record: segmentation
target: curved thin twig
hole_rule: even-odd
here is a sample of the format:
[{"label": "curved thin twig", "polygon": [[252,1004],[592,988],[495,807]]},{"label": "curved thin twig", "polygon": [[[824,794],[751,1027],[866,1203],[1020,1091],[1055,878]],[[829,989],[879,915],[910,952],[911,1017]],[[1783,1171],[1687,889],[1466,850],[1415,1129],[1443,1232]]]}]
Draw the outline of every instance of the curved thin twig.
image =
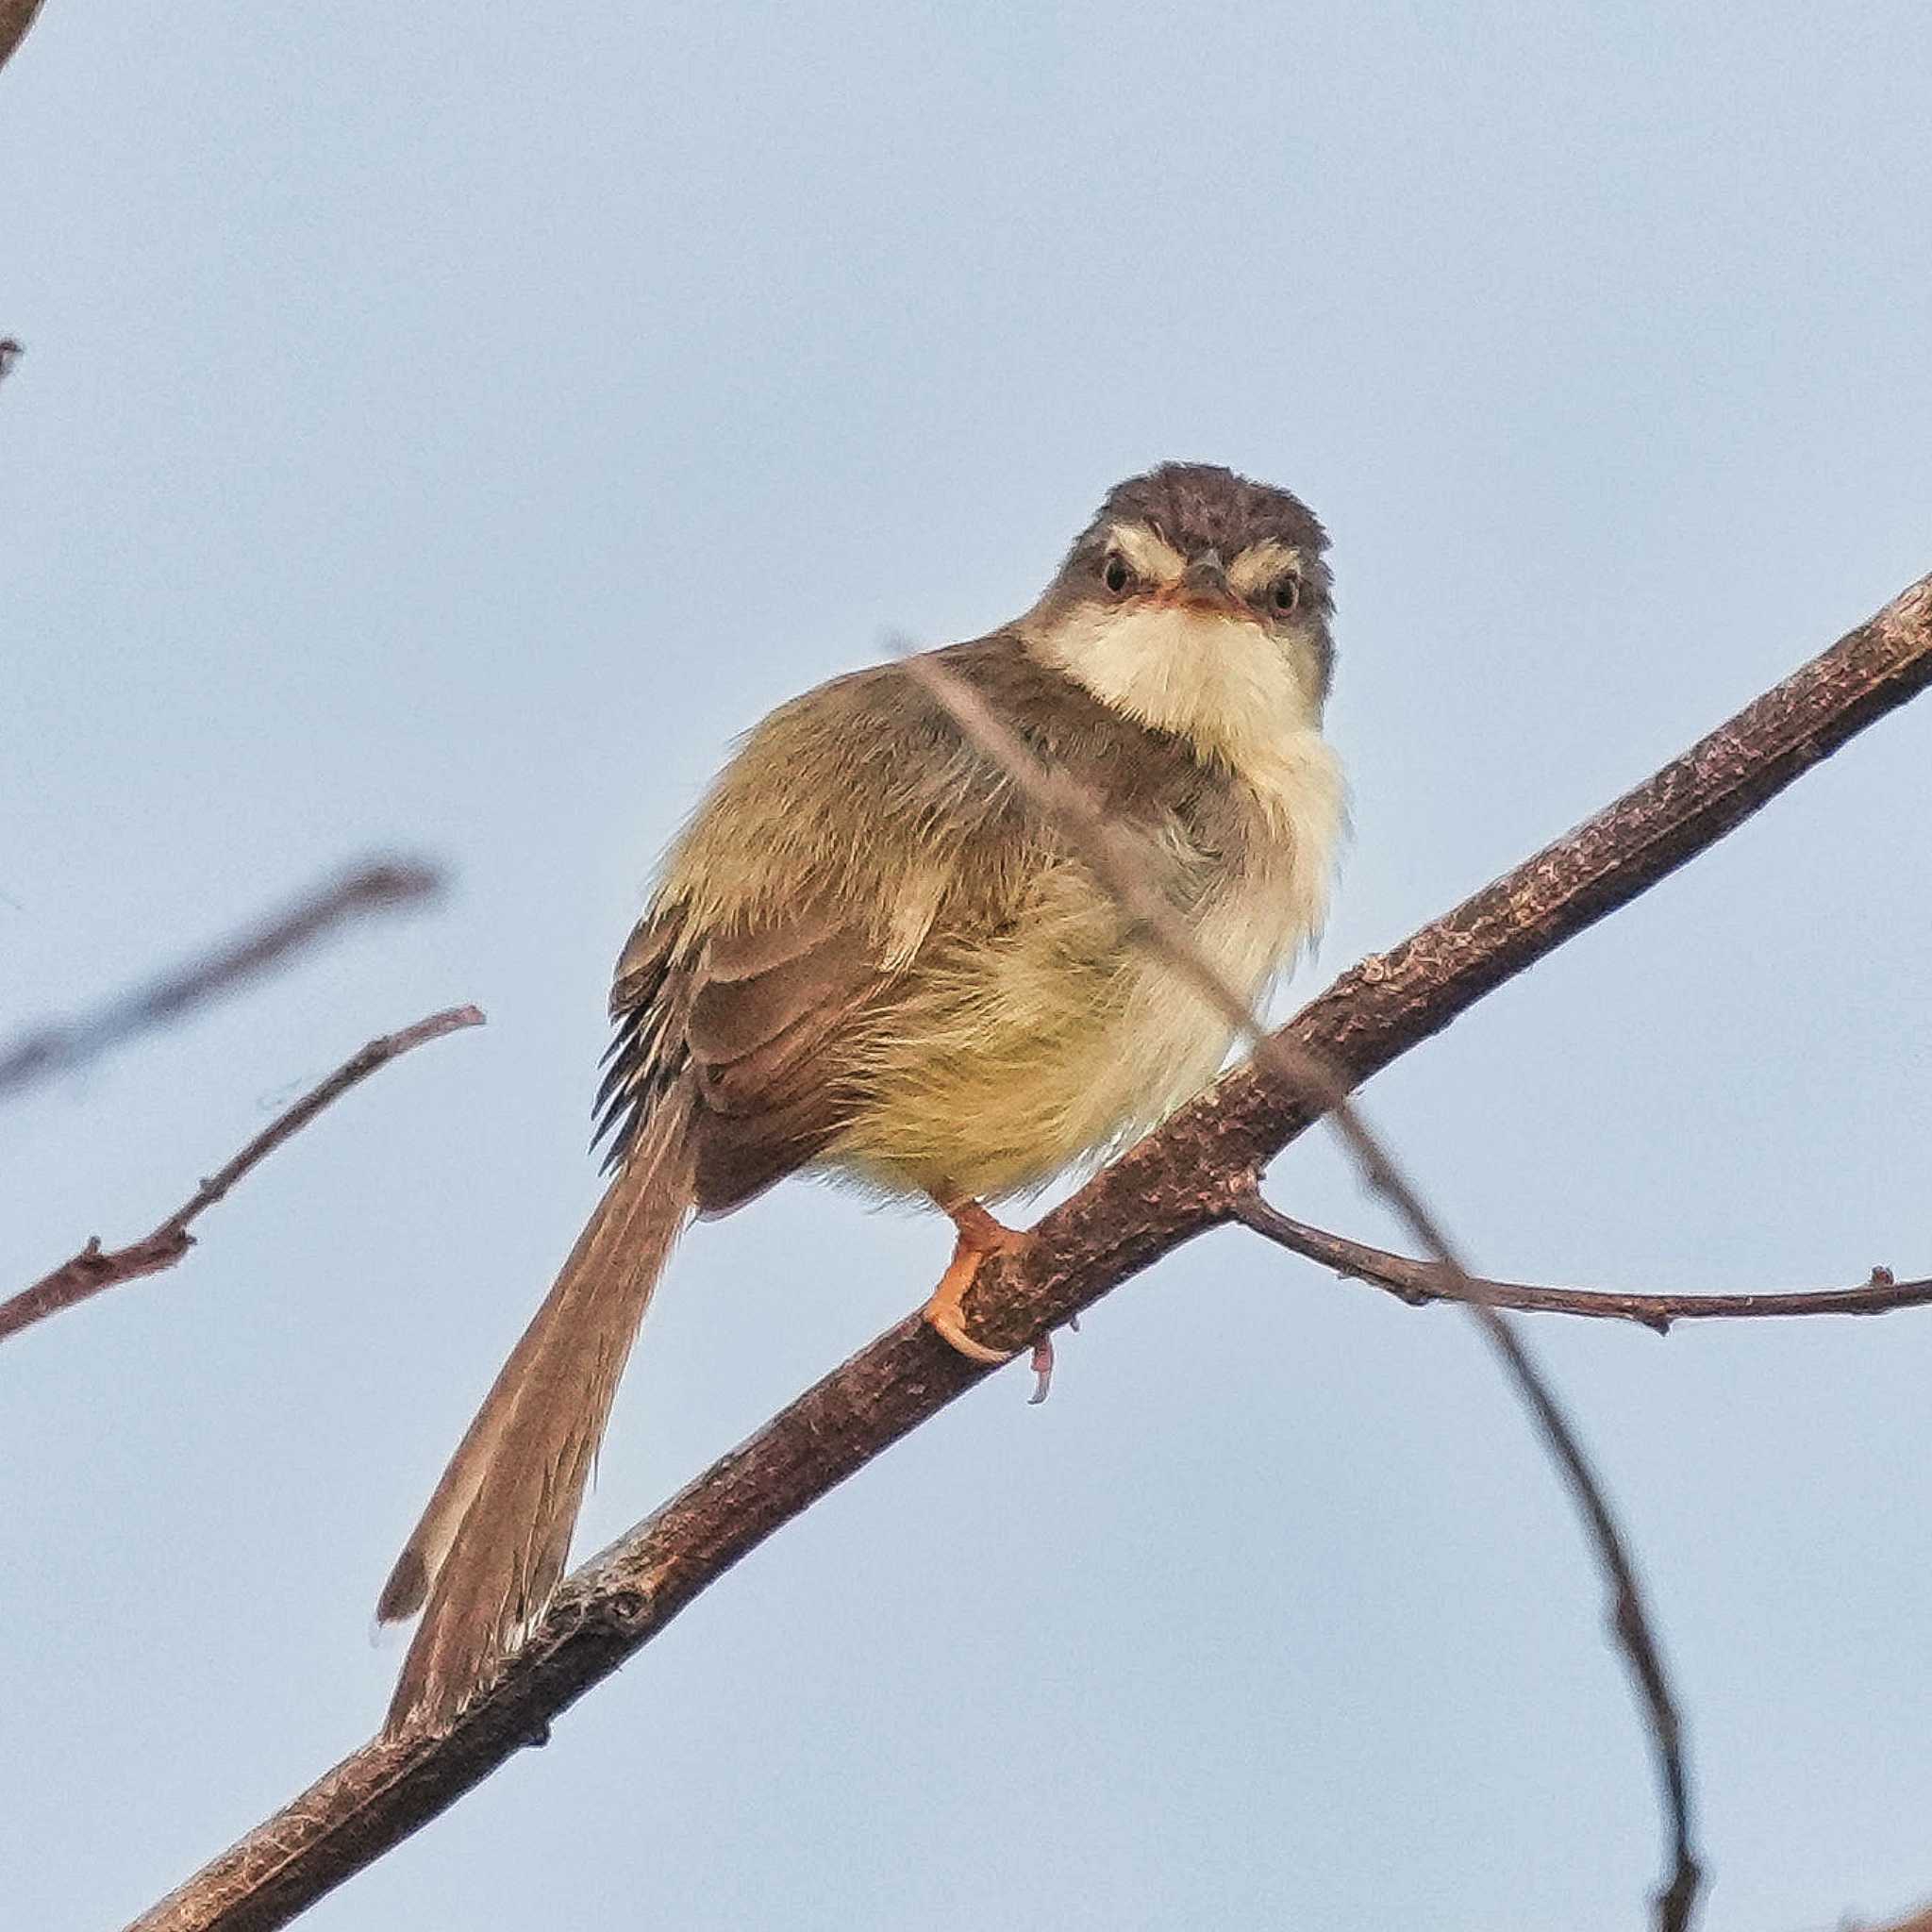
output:
[{"label": "curved thin twig", "polygon": [[97,1236],[63,1264],[0,1305],[0,1342],[48,1317],[120,1284],[164,1271],[181,1260],[194,1243],[189,1227],[202,1213],[221,1201],[239,1181],[342,1094],[386,1064],[416,1047],[458,1030],[484,1024],[484,1014],[473,1005],[440,1011],[400,1031],[373,1040],[271,1123],[214,1174],[203,1180],[191,1198],[145,1237],[118,1250],[104,1250]]},{"label": "curved thin twig", "polygon": [[362,864],[340,874],[265,920],[221,941],[198,957],[75,1019],[40,1025],[0,1046],[0,1101],[9,1100],[42,1080],[72,1070],[136,1034],[175,1019],[259,974],[334,928],[366,915],[421,904],[441,891],[444,876],[437,867],[414,860],[383,860]]},{"label": "curved thin twig", "polygon": [[1171,966],[1255,1053],[1255,1062],[1302,1099],[1311,1119],[1330,1118],[1369,1186],[1383,1197],[1430,1255],[1501,1360],[1570,1491],[1610,1596],[1611,1624],[1641,1696],[1658,1776],[1672,1869],[1656,1901],[1659,1932],[1686,1932],[1701,1883],[1701,1865],[1694,1849],[1690,1774],[1682,1717],[1629,1543],[1574,1424],[1516,1330],[1470,1273],[1432,1208],[1350,1098],[1347,1080],[1324,1058],[1303,1044],[1266,1033],[1247,1001],[1209,964],[1166,897],[1139,848],[1068,774],[1047,768],[968,685],[932,658],[905,657],[903,668],[942,704],[963,733],[1060,827],[1123,910],[1135,921],[1142,944]]},{"label": "curved thin twig", "polygon": [[[521,1748],[543,1740],[554,1718],[662,1631],[683,1608],[769,1536],[991,1373],[960,1356],[914,1313],[852,1357],[569,1580],[542,1623],[448,1731],[379,1738],[361,1747],[141,1917],[129,1932],[261,1932],[283,1924],[443,1811]],[[1705,850],[1841,743],[1932,683],[1932,577],[1927,577],[1615,804],[1404,941],[1353,968],[1275,1035],[1323,1056],[1357,1085],[1446,1025],[1485,995]],[[1261,1169],[1309,1124],[1309,1108],[1295,1092],[1252,1067],[1233,1071],[1044,1217],[1023,1248],[982,1268],[966,1298],[972,1333],[1016,1352],[1200,1233],[1223,1224]]]},{"label": "curved thin twig", "polygon": [[[1874,1316],[1932,1304],[1932,1278],[1899,1282],[1889,1268],[1875,1267],[1867,1282],[1854,1287],[1806,1291],[1665,1294],[1521,1284],[1478,1277],[1471,1283],[1490,1306],[1527,1313],[1551,1313],[1633,1323],[1663,1336],[1679,1321],[1706,1319],[1778,1319],[1817,1315]],[[1463,1300],[1463,1285],[1439,1264],[1374,1248],[1293,1219],[1273,1207],[1255,1191],[1236,1196],[1230,1216],[1272,1242],[1348,1277],[1384,1290],[1411,1306]]]}]

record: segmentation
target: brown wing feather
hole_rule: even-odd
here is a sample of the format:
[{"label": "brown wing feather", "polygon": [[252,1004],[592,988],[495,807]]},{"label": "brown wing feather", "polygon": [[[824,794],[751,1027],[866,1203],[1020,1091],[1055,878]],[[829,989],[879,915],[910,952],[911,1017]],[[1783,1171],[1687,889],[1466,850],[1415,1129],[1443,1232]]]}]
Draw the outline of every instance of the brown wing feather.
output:
[{"label": "brown wing feather", "polygon": [[740,970],[727,974],[720,970],[721,941],[708,943],[694,982],[686,1018],[686,1036],[693,1055],[702,1065],[726,1065],[746,1060],[781,1034],[800,1038],[847,1008],[852,992],[879,977],[875,953],[853,927],[834,925],[795,952],[758,970],[742,971],[743,943],[731,945],[726,958]]},{"label": "brown wing feather", "polygon": [[688,1069],[691,1075],[689,1129],[700,1212],[726,1213],[813,1158],[839,1132],[851,1101],[843,1037],[849,1019],[891,981],[865,935],[819,906],[806,905],[741,929],[687,941],[676,908],[653,908],[639,924],[620,961],[612,1000],[617,1027],[599,1100],[599,1137],[609,1137],[611,1165],[623,1162],[643,1119]]},{"label": "brown wing feather", "polygon": [[616,965],[608,1007],[616,1030],[603,1059],[605,1070],[593,1105],[595,1123],[592,1144],[608,1140],[604,1167],[608,1174],[623,1166],[642,1123],[670,1090],[687,1060],[676,1034],[681,1006],[674,958],[682,922],[649,909],[633,930]]},{"label": "brown wing feather", "polygon": [[[640,923],[620,960],[611,999],[616,1029],[597,1106],[612,1165],[622,1162],[641,1121],[689,1068],[693,1074],[691,1131],[700,1212],[723,1214],[824,1151],[851,1119],[867,1011],[886,1006],[927,936],[957,942],[964,926],[996,930],[1023,900],[1024,878],[1056,843],[1001,773],[966,743],[940,706],[908,689],[897,666],[879,666],[829,683],[765,720],[673,854],[661,896]],[[1040,754],[1077,771],[1124,820],[1156,817],[1142,792],[1202,777],[1182,748],[1127,724],[1074,684],[1031,658],[1011,634],[998,634],[940,654],[1006,715],[1021,719]],[[909,862],[936,885],[924,908],[933,927],[905,935]]]}]

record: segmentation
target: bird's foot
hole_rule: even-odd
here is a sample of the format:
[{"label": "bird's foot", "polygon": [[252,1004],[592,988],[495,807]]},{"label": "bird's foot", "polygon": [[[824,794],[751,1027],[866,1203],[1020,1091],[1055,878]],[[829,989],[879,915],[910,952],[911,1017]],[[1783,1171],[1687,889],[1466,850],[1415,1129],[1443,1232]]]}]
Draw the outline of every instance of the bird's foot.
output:
[{"label": "bird's foot", "polygon": [[1054,1344],[1050,1333],[1041,1335],[1033,1344],[1030,1360],[1030,1367],[1036,1378],[1034,1391],[1028,1399],[1028,1406],[1038,1406],[1046,1400],[1050,1391],[1055,1361]]},{"label": "bird's foot", "polygon": [[[1051,1332],[1041,1334],[1032,1346],[1030,1365],[1036,1378],[1036,1386],[1028,1400],[1028,1406],[1037,1406],[1046,1401],[1050,1391],[1055,1364],[1055,1351]],[[1065,1325],[1070,1332],[1078,1333],[1080,1324],[1078,1313],[1069,1316]]]},{"label": "bird's foot", "polygon": [[[944,1274],[923,1311],[924,1319],[946,1342],[970,1359],[991,1366],[1012,1359],[1008,1352],[990,1348],[965,1332],[962,1302],[985,1257],[1014,1250],[1029,1239],[1024,1231],[1008,1228],[975,1200],[953,1205],[941,1204],[957,1227],[956,1250]],[[1040,1346],[1046,1346],[1050,1373],[1051,1346],[1045,1342],[1036,1345],[1036,1370]]]}]

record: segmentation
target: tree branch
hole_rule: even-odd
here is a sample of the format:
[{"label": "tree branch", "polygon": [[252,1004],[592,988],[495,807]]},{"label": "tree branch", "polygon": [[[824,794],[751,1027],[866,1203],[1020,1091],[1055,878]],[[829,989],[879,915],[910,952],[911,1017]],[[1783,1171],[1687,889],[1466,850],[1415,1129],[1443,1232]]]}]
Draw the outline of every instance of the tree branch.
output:
[{"label": "tree branch", "polygon": [[412,860],[383,860],[348,870],[257,924],[216,943],[209,950],[77,1019],[45,1024],[0,1045],[0,1103],[49,1077],[75,1068],[132,1036],[175,1019],[258,976],[333,929],[364,916],[418,905],[439,894],[444,882],[439,868]]},{"label": "tree branch", "polygon": [[[1866,1283],[1855,1287],[1807,1291],[1674,1294],[1650,1293],[1529,1285],[1477,1278],[1473,1284],[1491,1307],[1533,1313],[1545,1312],[1635,1323],[1665,1335],[1678,1320],[1784,1318],[1815,1315],[1877,1315],[1932,1304],[1932,1278],[1899,1282],[1889,1269],[1878,1267]],[[1385,1290],[1411,1306],[1462,1299],[1462,1287],[1438,1263],[1407,1257],[1365,1245],[1293,1219],[1271,1206],[1256,1191],[1235,1198],[1230,1216],[1274,1243],[1338,1273]]]},{"label": "tree branch", "polygon": [[[443,1810],[522,1746],[542,1740],[553,1718],[663,1629],[690,1602],[774,1531],[991,1373],[944,1344],[915,1313],[856,1354],[568,1581],[541,1624],[447,1733],[378,1739],[351,1756],[136,1922],[130,1932],[258,1932],[279,1925]],[[1448,1024],[1481,997],[1707,848],[1839,745],[1932,682],[1932,578],[1925,579],[1607,810],[1403,942],[1355,966],[1275,1036],[1323,1057],[1357,1084]],[[1016,1352],[1198,1233],[1225,1222],[1266,1163],[1309,1124],[1310,1108],[1296,1092],[1252,1066],[1234,1070],[1041,1221],[1024,1250],[987,1264],[966,1297],[973,1333]]]},{"label": "tree branch", "polygon": [[0,67],[4,67],[31,25],[42,5],[42,0],[0,0]]},{"label": "tree branch", "polygon": [[1168,901],[1140,847],[1069,774],[1041,765],[1013,729],[936,658],[907,657],[903,668],[942,703],[959,728],[1065,833],[1122,909],[1135,921],[1141,942],[1171,968],[1254,1049],[1256,1065],[1300,1098],[1313,1119],[1330,1117],[1369,1186],[1385,1199],[1431,1257],[1496,1352],[1571,1494],[1611,1599],[1611,1624],[1639,1691],[1658,1773],[1672,1871],[1656,1901],[1659,1932],[1686,1932],[1701,1882],[1701,1866],[1693,1849],[1689,1771],[1680,1713],[1630,1549],[1607,1492],[1569,1414],[1521,1338],[1471,1274],[1438,1217],[1350,1099],[1346,1078],[1307,1043],[1265,1034],[1247,1001],[1210,965]]},{"label": "tree branch", "polygon": [[205,1211],[224,1199],[238,1182],[341,1095],[381,1067],[413,1048],[460,1029],[483,1024],[484,1014],[473,1005],[440,1011],[399,1032],[375,1039],[270,1124],[150,1234],[121,1249],[104,1251],[97,1236],[59,1267],[0,1305],[0,1343],[41,1320],[123,1283],[164,1271],[181,1260],[194,1243],[189,1227]]},{"label": "tree branch", "polygon": [[1884,1927],[1852,1928],[1852,1932],[1932,1932],[1932,1906],[1914,1913],[1907,1920],[1892,1923]]}]

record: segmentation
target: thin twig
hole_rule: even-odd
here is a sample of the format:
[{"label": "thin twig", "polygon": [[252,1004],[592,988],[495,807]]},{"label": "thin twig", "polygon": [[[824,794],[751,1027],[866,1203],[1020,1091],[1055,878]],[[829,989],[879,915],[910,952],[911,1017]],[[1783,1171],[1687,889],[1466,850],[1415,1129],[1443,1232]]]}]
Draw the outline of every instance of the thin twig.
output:
[{"label": "thin twig", "polygon": [[31,25],[43,0],[0,0],[0,67],[4,67]]},{"label": "thin twig", "polygon": [[973,688],[931,656],[904,655],[901,667],[944,708],[965,737],[1000,768],[1041,811],[1058,825],[1134,925],[1141,942],[1176,972],[1254,1052],[1255,1060],[1300,1096],[1312,1114],[1332,1119],[1369,1186],[1385,1199],[1435,1261],[1502,1360],[1570,1489],[1610,1594],[1611,1624],[1640,1692],[1657,1765],[1671,1860],[1670,1875],[1657,1900],[1658,1932],[1686,1932],[1701,1880],[1690,1816],[1690,1780],[1681,1716],[1629,1545],[1577,1430],[1525,1345],[1463,1263],[1438,1217],[1349,1097],[1347,1082],[1333,1066],[1300,1044],[1268,1034],[1246,1000],[1210,965],[1158,885],[1143,850],[1109,821],[1098,801],[1066,772],[1046,767]]},{"label": "thin twig", "polygon": [[1846,1922],[1848,1932],[1932,1932],[1932,1907],[1927,1907],[1903,1921],[1891,1923],[1885,1926],[1855,1927]]},{"label": "thin twig", "polygon": [[47,1317],[120,1284],[167,1270],[182,1259],[193,1243],[191,1225],[274,1151],[308,1124],[330,1104],[383,1066],[418,1046],[484,1022],[484,1014],[473,1005],[437,1012],[405,1029],[375,1039],[277,1117],[214,1174],[203,1180],[191,1198],[148,1235],[122,1248],[108,1252],[94,1237],[75,1255],[38,1281],[0,1305],[0,1342]]},{"label": "thin twig", "polygon": [[206,952],[79,1018],[40,1025],[0,1047],[0,1101],[10,1099],[40,1081],[73,1069],[134,1035],[173,1020],[256,977],[331,930],[362,916],[419,905],[441,891],[444,878],[438,867],[412,860],[386,860],[359,865],[332,878],[267,919],[215,944]]},{"label": "thin twig", "polygon": [[[1549,1313],[1632,1323],[1663,1336],[1679,1321],[1777,1319],[1819,1315],[1875,1316],[1932,1304],[1932,1278],[1899,1282],[1890,1269],[1875,1266],[1865,1283],[1851,1287],[1807,1291],[1687,1293],[1630,1292],[1512,1283],[1478,1277],[1472,1284],[1489,1306],[1526,1313]],[[1348,1277],[1384,1290],[1411,1306],[1461,1301],[1463,1285],[1439,1264],[1378,1249],[1295,1220],[1273,1207],[1255,1191],[1236,1195],[1230,1216],[1274,1243]]]},{"label": "thin twig", "polygon": [[[454,1804],[667,1626],[683,1608],[771,1535],[991,1374],[948,1346],[916,1312],[855,1355],[567,1581],[545,1619],[447,1731],[375,1738],[142,1915],[130,1932],[262,1932],[279,1926]],[[1932,577],[1926,578],[1608,808],[1404,941],[1353,968],[1276,1034],[1326,1059],[1357,1085],[1444,1027],[1484,996],[1711,845],[1840,744],[1932,682]],[[1310,1123],[1311,1109],[1281,1083],[1241,1067],[1178,1111],[1042,1220],[1021,1249],[987,1263],[967,1297],[974,1334],[1016,1352],[1188,1241],[1229,1220],[1234,1198]]]}]

